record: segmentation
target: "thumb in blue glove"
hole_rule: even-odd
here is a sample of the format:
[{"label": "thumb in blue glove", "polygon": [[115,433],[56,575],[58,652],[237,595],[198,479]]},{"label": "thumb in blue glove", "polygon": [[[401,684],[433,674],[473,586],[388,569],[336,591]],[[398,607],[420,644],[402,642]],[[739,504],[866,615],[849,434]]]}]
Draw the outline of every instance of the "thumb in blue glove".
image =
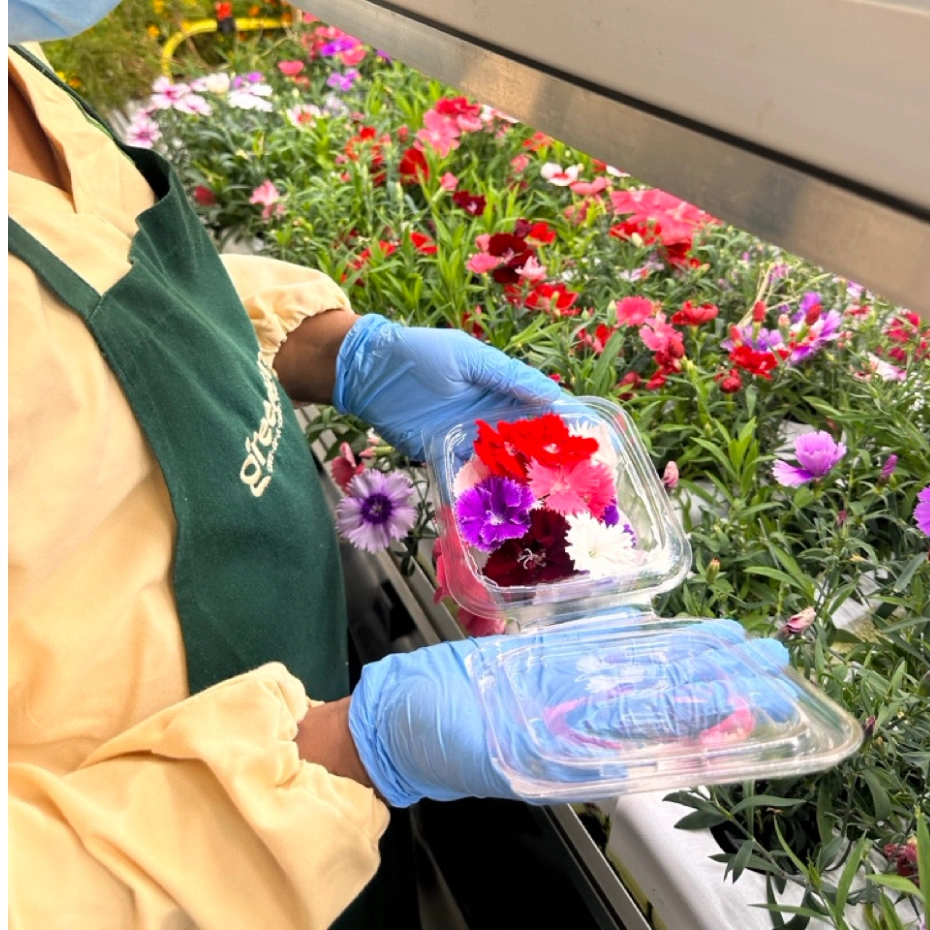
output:
[{"label": "thumb in blue glove", "polygon": [[[657,635],[646,629],[638,643],[633,640],[593,656],[583,632],[550,632],[540,636],[501,636],[443,644],[392,656],[365,667],[350,704],[349,726],[361,759],[376,788],[393,806],[407,806],[424,797],[447,800],[470,796],[524,799],[539,804],[560,802],[562,797],[541,795],[537,784],[590,783],[590,799],[617,791],[598,789],[598,772],[623,773],[623,752],[634,745],[689,738],[715,726],[738,708],[749,708],[758,719],[785,720],[793,713],[790,686],[778,676],[789,660],[783,645],[771,640],[746,641],[742,628],[733,621],[712,621],[674,630],[658,651],[651,645]],[[516,660],[488,686],[518,692],[518,701],[498,700],[485,702],[493,719],[493,739],[489,734],[476,683],[476,668],[501,669],[496,660],[508,653]],[[531,774],[528,781],[511,782],[496,765],[490,747],[493,741],[510,768]]]},{"label": "thumb in blue glove", "polygon": [[424,459],[422,435],[438,433],[444,425],[481,416],[488,408],[522,404],[548,404],[562,396],[559,387],[542,373],[459,330],[406,327],[371,313],[357,321],[347,334],[338,353],[333,403],[339,412],[354,415],[372,426],[386,441],[411,458]]}]

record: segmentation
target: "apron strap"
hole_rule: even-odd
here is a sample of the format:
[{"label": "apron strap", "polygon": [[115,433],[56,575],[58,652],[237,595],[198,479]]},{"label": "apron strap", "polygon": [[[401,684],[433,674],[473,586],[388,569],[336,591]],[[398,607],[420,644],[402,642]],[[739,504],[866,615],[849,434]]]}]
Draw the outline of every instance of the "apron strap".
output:
[{"label": "apron strap", "polygon": [[14,220],[8,217],[8,251],[14,254],[30,267],[37,276],[60,301],[77,312],[86,319],[90,318],[100,301],[100,295],[89,284]]}]

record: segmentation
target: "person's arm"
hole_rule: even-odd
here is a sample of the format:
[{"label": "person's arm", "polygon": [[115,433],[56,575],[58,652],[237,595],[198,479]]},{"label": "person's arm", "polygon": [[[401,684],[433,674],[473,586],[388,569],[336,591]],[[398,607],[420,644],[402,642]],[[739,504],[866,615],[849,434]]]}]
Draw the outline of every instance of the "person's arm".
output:
[{"label": "person's arm", "polygon": [[347,731],[345,702],[310,707],[301,684],[274,663],[218,685],[163,710],[102,745],[74,772],[62,773],[14,761],[9,770],[9,915],[13,928],[120,928],[195,925],[203,930],[267,927],[283,930],[327,927],[370,880],[379,863],[378,842],[389,815],[370,789],[350,779],[366,777]]}]

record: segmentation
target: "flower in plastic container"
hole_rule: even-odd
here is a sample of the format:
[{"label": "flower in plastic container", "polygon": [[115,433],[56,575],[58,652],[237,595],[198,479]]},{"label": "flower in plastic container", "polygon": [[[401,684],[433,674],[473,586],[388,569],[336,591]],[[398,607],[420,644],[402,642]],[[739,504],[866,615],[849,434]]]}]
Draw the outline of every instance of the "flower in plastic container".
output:
[{"label": "flower in plastic container", "polygon": [[793,465],[781,460],[777,461],[773,467],[773,475],[779,484],[790,487],[797,487],[808,482],[819,480],[826,476],[846,454],[847,449],[844,443],[835,441],[825,430],[800,435],[795,442],[795,455],[799,464]]},{"label": "flower in plastic container", "polygon": [[599,518],[614,499],[616,491],[613,476],[605,466],[587,461],[579,462],[573,465],[550,467],[535,461],[529,465],[528,472],[530,487],[534,496],[545,501],[545,506],[559,514],[568,515],[585,512]]},{"label": "flower in plastic container", "polygon": [[620,522],[611,526],[601,522],[587,512],[568,517],[567,551],[578,571],[588,572],[592,578],[609,577],[623,572],[637,563],[639,557],[627,524]]},{"label": "flower in plastic container", "polygon": [[353,477],[347,487],[347,496],[340,501],[336,510],[336,522],[340,533],[356,546],[370,552],[376,552],[387,548],[392,542],[403,538],[416,524],[417,512],[411,501],[414,491],[412,484],[407,476],[399,472],[383,473],[374,469],[369,469]]},{"label": "flower in plastic container", "polygon": [[470,545],[485,551],[491,551],[507,540],[521,537],[526,533],[530,523],[529,509],[534,503],[533,495],[529,488],[509,478],[492,475],[463,493],[456,503],[456,516],[463,535]]},{"label": "flower in plastic container", "polygon": [[569,525],[563,516],[541,507],[531,511],[529,532],[520,538],[507,541],[490,555],[483,569],[485,575],[500,586],[531,585],[559,581],[574,574],[574,565],[566,550],[566,536]]}]

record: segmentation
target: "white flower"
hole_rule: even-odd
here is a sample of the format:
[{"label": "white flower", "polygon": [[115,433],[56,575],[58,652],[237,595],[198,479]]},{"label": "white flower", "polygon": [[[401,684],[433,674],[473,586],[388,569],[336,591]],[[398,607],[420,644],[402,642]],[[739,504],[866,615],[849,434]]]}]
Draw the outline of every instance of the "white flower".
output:
[{"label": "white flower", "polygon": [[231,107],[246,110],[259,110],[268,112],[273,109],[271,102],[267,100],[262,96],[253,93],[253,88],[248,89],[234,90],[229,95],[228,102]]},{"label": "white flower", "polygon": [[622,573],[639,562],[639,556],[633,545],[633,539],[622,525],[607,526],[587,513],[567,517],[569,526],[566,550],[577,570],[589,572],[592,578],[608,577]]},{"label": "white flower", "polygon": [[545,163],[540,170],[541,176],[555,186],[568,186],[576,181],[583,167],[581,164],[570,166],[564,169],[557,163]]},{"label": "white flower", "polygon": [[477,456],[473,456],[456,474],[453,484],[453,493],[457,497],[480,482],[490,474],[490,470]]},{"label": "white flower", "polygon": [[224,72],[219,72],[207,75],[200,79],[200,86],[196,89],[222,96],[229,92],[231,84],[231,79],[229,74]]},{"label": "white flower", "polygon": [[212,108],[203,97],[198,94],[190,93],[183,97],[174,104],[174,109],[193,115],[197,115],[208,116],[212,114]]},{"label": "white flower", "polygon": [[317,118],[325,116],[325,112],[315,105],[311,104],[298,104],[286,111],[287,118],[290,123],[297,127],[304,126],[309,127],[313,125]]}]

